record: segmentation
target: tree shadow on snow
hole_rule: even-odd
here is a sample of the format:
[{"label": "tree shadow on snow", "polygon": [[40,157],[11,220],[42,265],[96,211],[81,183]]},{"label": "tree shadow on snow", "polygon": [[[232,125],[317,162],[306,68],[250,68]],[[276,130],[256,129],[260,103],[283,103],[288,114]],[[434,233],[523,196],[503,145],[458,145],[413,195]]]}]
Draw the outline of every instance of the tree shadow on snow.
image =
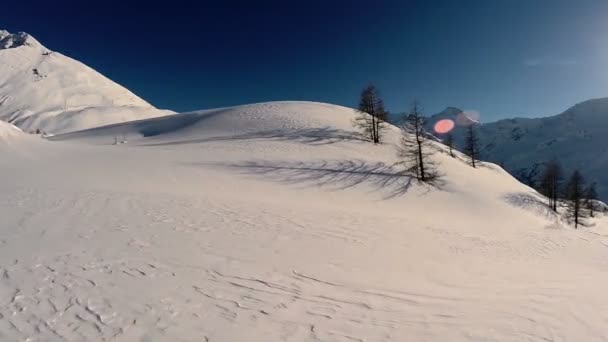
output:
[{"label": "tree shadow on snow", "polygon": [[[279,163],[260,161],[249,161],[242,163],[220,165],[237,169],[243,174],[259,176],[284,184],[322,187],[333,191],[346,189],[362,185],[372,186],[373,191],[378,191],[384,194],[383,199],[391,199],[405,194],[417,180],[413,177],[405,175],[403,171],[399,170],[398,165],[387,165],[383,163],[369,163],[359,160],[346,160],[341,161],[295,162],[283,162]],[[437,184],[432,186],[438,188]]]},{"label": "tree shadow on snow", "polygon": [[[554,222],[545,228],[560,228],[569,227],[573,228],[573,220],[566,211],[567,207],[562,201],[558,205],[558,209],[559,213],[554,212],[547,204],[547,199],[539,195],[535,195],[526,193],[513,193],[505,196],[506,201],[510,204],[523,209],[533,212],[539,216],[543,216],[553,221]],[[581,217],[580,219],[579,226],[587,228],[597,225],[588,217]]]},{"label": "tree shadow on snow", "polygon": [[504,196],[505,201],[511,205],[515,207],[521,208],[535,213],[542,216],[549,218],[556,218],[557,215],[540,196],[528,193],[511,193]]},{"label": "tree shadow on snow", "polygon": [[254,140],[291,141],[312,145],[325,145],[337,143],[343,141],[368,141],[365,137],[359,133],[355,132],[326,127],[324,128],[302,129],[287,130],[283,129],[269,130],[214,137],[181,140],[155,143],[142,145],[145,146],[164,146],[190,144],[225,141]]},{"label": "tree shadow on snow", "polygon": [[548,205],[545,198],[535,194],[529,193],[511,193],[504,196],[505,201],[512,206],[534,213],[536,215],[547,218],[551,223],[544,228],[553,229],[559,229],[564,227],[567,222],[566,218],[559,214],[554,212]]}]

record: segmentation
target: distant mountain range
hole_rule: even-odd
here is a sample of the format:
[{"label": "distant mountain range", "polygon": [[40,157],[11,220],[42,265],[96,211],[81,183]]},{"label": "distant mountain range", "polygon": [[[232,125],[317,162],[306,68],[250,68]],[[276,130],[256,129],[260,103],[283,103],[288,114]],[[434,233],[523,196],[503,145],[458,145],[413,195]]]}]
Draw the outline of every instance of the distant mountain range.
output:
[{"label": "distant mountain range", "polygon": [[[579,169],[589,182],[597,182],[597,187],[601,198],[608,199],[608,146],[606,142],[608,135],[608,98],[600,98],[579,103],[558,115],[540,118],[521,118],[505,119],[494,122],[479,124],[479,135],[483,152],[482,159],[497,163],[513,174],[521,178],[532,175],[537,171],[542,171],[543,163],[556,157],[562,164],[567,175],[575,169]],[[427,128],[430,132],[437,121],[447,118],[456,120],[462,111],[457,108],[449,108],[427,119]],[[457,125],[453,132],[457,148],[462,148],[464,127]]]}]

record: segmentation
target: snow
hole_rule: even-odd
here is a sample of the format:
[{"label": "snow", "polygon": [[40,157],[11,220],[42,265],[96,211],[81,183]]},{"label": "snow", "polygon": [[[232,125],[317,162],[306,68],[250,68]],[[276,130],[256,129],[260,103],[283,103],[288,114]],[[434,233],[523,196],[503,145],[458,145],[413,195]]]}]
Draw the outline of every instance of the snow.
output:
[{"label": "snow", "polygon": [[22,130],[15,126],[9,123],[2,121],[0,121],[0,138],[7,139],[17,136],[19,136],[24,134]]},{"label": "snow", "polygon": [[17,127],[9,123],[0,120],[0,153],[4,153],[5,150],[16,149],[18,150],[21,149],[26,145],[32,144],[36,145],[41,143],[40,138],[27,134],[22,131]]},{"label": "snow", "polygon": [[[544,163],[555,157],[560,161],[568,175],[578,167],[588,182],[596,182],[599,195],[604,200],[608,199],[608,175],[605,171],[608,167],[608,151],[605,147],[604,139],[606,127],[608,127],[608,98],[602,98],[585,101],[574,106],[559,115],[540,118],[521,118],[505,119],[495,122],[481,124],[479,133],[483,157],[488,160],[503,164],[509,170],[515,172],[522,168],[532,169],[535,165]],[[459,109],[449,108],[441,113],[430,118],[428,129],[432,129],[432,125],[442,119],[447,118],[458,121]],[[463,135],[464,129],[458,124],[454,134],[457,147],[462,148]]]},{"label": "snow", "polygon": [[15,34],[12,34],[5,30],[0,30],[0,50],[13,48],[21,46],[32,46],[41,47],[41,45],[35,38],[28,34],[24,32],[20,32]]},{"label": "snow", "polygon": [[139,98],[128,90],[81,63],[57,52],[50,51],[28,34],[24,33],[11,34],[6,31],[0,31],[0,120],[11,122],[25,131],[30,132],[40,129],[53,134],[57,134],[114,123],[167,115],[174,112],[160,110]]},{"label": "snow", "polygon": [[[150,341],[607,341],[608,302],[604,284],[608,283],[608,234],[605,217],[590,220],[590,227],[574,230],[542,207],[540,196],[491,163],[475,169],[443,152],[434,155],[445,176],[441,190],[423,186],[402,177],[394,164],[398,131],[390,129],[386,144],[375,146],[366,142],[352,129],[353,109],[311,102],[273,102],[189,113],[119,124],[19,143],[22,149],[8,149],[0,161],[0,318],[0,340],[79,341],[83,340]],[[127,136],[129,144],[113,145],[115,136]]]}]

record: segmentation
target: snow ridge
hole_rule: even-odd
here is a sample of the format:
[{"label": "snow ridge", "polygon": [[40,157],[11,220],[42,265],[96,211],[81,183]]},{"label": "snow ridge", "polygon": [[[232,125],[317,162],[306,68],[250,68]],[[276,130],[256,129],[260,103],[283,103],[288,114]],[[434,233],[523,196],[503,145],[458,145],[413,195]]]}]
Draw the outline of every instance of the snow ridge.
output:
[{"label": "snow ridge", "polygon": [[4,49],[8,49],[15,48],[23,46],[36,46],[43,47],[35,38],[28,34],[24,32],[20,32],[12,34],[5,30],[0,30],[0,50]]},{"label": "snow ridge", "polygon": [[28,33],[11,34],[3,29],[0,33],[0,96],[0,119],[10,122],[27,132],[31,132],[40,129],[53,134],[62,133],[115,123],[167,115],[174,112],[160,110],[154,107],[125,88],[115,83],[84,64],[61,54],[47,49]]}]

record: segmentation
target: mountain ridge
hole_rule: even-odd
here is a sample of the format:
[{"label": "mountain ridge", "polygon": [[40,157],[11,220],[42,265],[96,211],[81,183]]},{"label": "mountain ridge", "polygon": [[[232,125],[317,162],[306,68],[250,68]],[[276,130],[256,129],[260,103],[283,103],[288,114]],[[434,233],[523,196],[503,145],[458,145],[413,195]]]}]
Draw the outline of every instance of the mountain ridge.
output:
[{"label": "mountain ridge", "polygon": [[0,33],[0,41],[2,48],[0,52],[0,120],[11,122],[26,132],[40,130],[54,134],[62,133],[114,123],[172,114],[172,111],[165,111],[157,109],[122,86],[117,84],[81,62],[48,49],[29,34],[23,32],[12,35],[3,29]]},{"label": "mountain ridge", "polygon": [[6,30],[0,30],[0,50],[20,47],[23,46],[42,46],[42,44],[29,34],[25,32],[18,32],[14,34],[11,33]]},{"label": "mountain ridge", "polygon": [[[535,118],[507,118],[479,125],[478,130],[482,148],[482,158],[501,165],[522,180],[524,174],[537,173],[541,170],[544,163],[554,158],[560,160],[567,174],[577,169],[581,170],[589,182],[597,182],[598,192],[602,199],[608,198],[608,176],[603,172],[608,166],[608,151],[604,146],[602,137],[608,133],[608,98],[603,97],[582,101],[555,115]],[[464,128],[456,124],[453,134],[457,148],[463,149]],[[432,132],[434,124],[443,117],[439,114],[428,117],[426,129]],[[445,137],[439,134],[440,139]]]}]

